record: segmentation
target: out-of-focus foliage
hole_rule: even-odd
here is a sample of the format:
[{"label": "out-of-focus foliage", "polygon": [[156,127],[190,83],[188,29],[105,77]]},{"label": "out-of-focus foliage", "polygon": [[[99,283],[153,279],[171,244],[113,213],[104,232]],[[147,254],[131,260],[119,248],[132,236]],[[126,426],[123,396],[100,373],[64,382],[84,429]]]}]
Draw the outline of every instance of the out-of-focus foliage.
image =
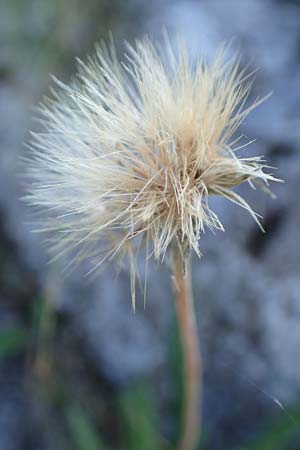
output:
[{"label": "out-of-focus foliage", "polygon": [[0,360],[6,358],[13,356],[25,347],[27,339],[27,334],[26,330],[22,327],[14,327],[6,329],[0,331]]},{"label": "out-of-focus foliage", "polygon": [[71,440],[76,450],[105,450],[106,448],[103,443],[94,425],[90,419],[80,407],[76,406],[69,406],[66,411],[70,432]]},{"label": "out-of-focus foliage", "polygon": [[158,422],[153,405],[153,398],[149,389],[145,386],[138,386],[121,395],[118,406],[121,422],[121,430],[123,437],[121,446],[122,450],[148,450],[161,448],[161,440],[158,433]]},{"label": "out-of-focus foliage", "polygon": [[[1,5],[0,31],[1,47],[4,58],[12,69],[17,71],[19,58],[24,58],[23,65],[32,64],[36,71],[41,71],[53,70],[55,66],[61,66],[65,69],[69,66],[73,66],[75,57],[84,55],[92,49],[93,43],[106,36],[108,31],[114,28],[114,25],[122,15],[126,15],[128,0],[87,0],[83,2],[76,0],[57,0],[51,1],[29,0],[25,2],[21,0],[12,0]],[[2,66],[3,75],[8,71]]]},{"label": "out-of-focus foliage", "polygon": [[266,430],[262,435],[247,447],[247,450],[298,450],[300,439],[300,408],[295,408],[283,412],[280,416],[267,423],[265,428]]}]

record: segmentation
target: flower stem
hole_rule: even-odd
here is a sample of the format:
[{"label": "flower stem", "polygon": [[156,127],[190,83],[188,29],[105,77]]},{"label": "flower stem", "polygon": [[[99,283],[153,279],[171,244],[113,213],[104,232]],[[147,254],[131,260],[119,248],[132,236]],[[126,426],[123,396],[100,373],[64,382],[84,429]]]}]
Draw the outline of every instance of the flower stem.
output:
[{"label": "flower stem", "polygon": [[201,386],[201,357],[200,352],[192,293],[190,265],[188,260],[185,269],[183,266],[182,256],[177,251],[173,258],[173,281],[175,290],[176,302],[176,310],[182,349],[184,369],[184,401],[182,417],[181,433],[178,450],[194,450],[198,442],[200,436],[201,422],[201,410],[200,406]]}]

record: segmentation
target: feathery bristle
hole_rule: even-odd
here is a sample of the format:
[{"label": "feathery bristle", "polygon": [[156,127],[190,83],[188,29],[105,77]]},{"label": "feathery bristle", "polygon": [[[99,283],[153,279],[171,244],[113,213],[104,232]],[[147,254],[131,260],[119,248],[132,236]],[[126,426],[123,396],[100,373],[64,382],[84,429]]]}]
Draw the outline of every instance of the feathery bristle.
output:
[{"label": "feathery bristle", "polygon": [[208,205],[209,195],[220,195],[246,209],[259,224],[258,217],[246,201],[231,189],[245,181],[266,183],[277,179],[263,171],[266,166],[260,157],[238,158],[236,146],[238,139],[230,142],[243,119],[262,100],[257,100],[249,106],[245,107],[252,82],[234,59],[225,61],[224,50],[219,51],[211,65],[199,58],[193,65],[183,42],[179,43],[175,54],[166,38],[166,52],[162,52],[146,38],[134,46],[127,45],[127,55],[122,63],[118,62],[114,48],[101,45],[86,63],[80,61],[76,79],[68,86],[55,79],[56,89],[39,111],[44,131],[33,135],[28,165],[33,182],[26,198],[31,204],[47,209],[48,217],[39,230],[50,233],[51,247],[55,258],[68,250],[76,250],[77,258],[95,257],[97,268],[105,259],[126,254],[133,257],[137,240],[146,242],[149,253],[159,260],[163,259],[171,243],[175,242],[187,252],[192,248],[200,256],[199,239],[205,228],[223,229],[221,222]]}]

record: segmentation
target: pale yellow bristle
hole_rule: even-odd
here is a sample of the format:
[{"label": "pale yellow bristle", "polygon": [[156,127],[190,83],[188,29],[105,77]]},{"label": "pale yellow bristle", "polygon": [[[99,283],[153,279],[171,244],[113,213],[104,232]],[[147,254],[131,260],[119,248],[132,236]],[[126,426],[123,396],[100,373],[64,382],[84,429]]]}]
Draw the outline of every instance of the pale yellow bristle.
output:
[{"label": "pale yellow bristle", "polygon": [[185,44],[180,42],[175,52],[166,41],[166,52],[159,50],[147,38],[133,46],[128,45],[128,54],[122,63],[118,62],[113,47],[98,46],[94,56],[85,63],[79,61],[79,70],[75,80],[69,87],[55,79],[56,87],[53,100],[48,99],[40,109],[44,131],[33,135],[29,165],[33,182],[26,197],[29,202],[48,211],[48,218],[39,229],[50,233],[51,248],[56,258],[68,250],[75,251],[79,260],[89,257],[96,259],[95,268],[110,257],[134,254],[136,242],[147,242],[147,258],[151,255],[162,261],[172,242],[200,255],[199,239],[205,228],[223,229],[221,222],[208,205],[209,195],[220,195],[246,209],[259,224],[257,215],[245,201],[231,189],[243,182],[259,180],[266,183],[276,178],[264,172],[265,165],[261,157],[239,158],[231,140],[243,119],[260,101],[245,106],[252,84],[234,59],[225,61],[224,51],[220,50],[210,66],[201,58],[192,65]]}]

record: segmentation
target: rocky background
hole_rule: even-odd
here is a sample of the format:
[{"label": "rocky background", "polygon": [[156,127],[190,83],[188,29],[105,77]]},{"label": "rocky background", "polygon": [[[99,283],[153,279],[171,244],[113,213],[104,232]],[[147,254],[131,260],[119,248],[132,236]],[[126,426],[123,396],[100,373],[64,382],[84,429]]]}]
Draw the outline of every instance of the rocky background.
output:
[{"label": "rocky background", "polygon": [[29,130],[36,126],[32,119],[34,108],[47,91],[51,73],[67,81],[75,69],[75,56],[82,57],[91,50],[95,41],[106,37],[111,29],[120,48],[124,38],[131,41],[147,32],[160,40],[163,25],[174,35],[179,31],[185,34],[192,56],[204,51],[209,57],[221,41],[232,41],[232,48],[240,48],[243,63],[258,69],[253,96],[262,96],[271,91],[273,95],[244,122],[243,133],[258,140],[244,152],[265,155],[271,166],[278,167],[277,176],[286,182],[272,187],[278,199],[274,200],[260,192],[243,187],[239,190],[264,218],[263,222],[267,233],[263,235],[247,213],[218,198],[212,200],[214,208],[222,217],[226,232],[214,235],[208,232],[202,238],[203,259],[194,261],[194,288],[205,372],[204,423],[202,450],[300,450],[300,201],[300,2],[279,0],[205,0],[201,1],[159,0],[84,0],[11,0],[0,5],[0,344],[0,450],[101,450],[105,449],[140,450],[172,449],[176,441],[181,400],[180,356],[168,271],[162,267],[149,266],[147,307],[144,311],[141,298],[135,316],[131,312],[129,279],[126,270],[117,275],[113,267],[109,267],[95,280],[84,280],[85,267],[66,277],[61,276],[63,268],[60,264],[49,266],[45,249],[37,236],[31,232],[30,213],[19,199],[23,193],[21,156],[27,152],[24,144],[29,138]]}]

